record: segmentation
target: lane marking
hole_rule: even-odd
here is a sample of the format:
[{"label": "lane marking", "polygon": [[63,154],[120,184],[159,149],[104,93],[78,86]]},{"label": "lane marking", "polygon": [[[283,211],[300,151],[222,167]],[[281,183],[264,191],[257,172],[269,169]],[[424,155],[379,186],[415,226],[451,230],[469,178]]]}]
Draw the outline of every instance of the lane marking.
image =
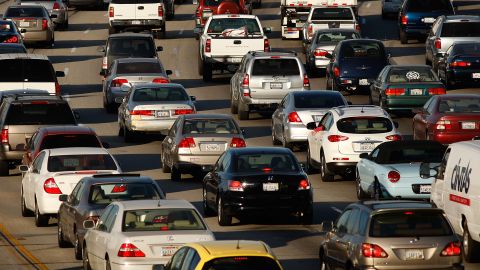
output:
[{"label": "lane marking", "polygon": [[67,76],[69,72],[69,68],[67,67],[66,66],[64,70],[65,76],[66,77]]},{"label": "lane marking", "polygon": [[173,54],[177,54],[178,51],[176,47],[174,48],[173,49]]},{"label": "lane marking", "polygon": [[331,207],[331,209],[338,213],[342,213],[342,210],[341,210],[336,207]]},{"label": "lane marking", "polygon": [[82,33],[87,34],[90,32],[90,28],[89,28]]},{"label": "lane marking", "polygon": [[76,51],[76,47],[74,47],[71,49],[71,53],[74,53]]}]

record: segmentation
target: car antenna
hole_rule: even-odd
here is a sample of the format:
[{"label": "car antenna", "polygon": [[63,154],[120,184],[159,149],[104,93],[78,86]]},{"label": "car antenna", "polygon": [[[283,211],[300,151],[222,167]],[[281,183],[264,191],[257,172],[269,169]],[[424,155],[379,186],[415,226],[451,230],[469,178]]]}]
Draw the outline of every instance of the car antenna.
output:
[{"label": "car antenna", "polygon": [[240,249],[240,240],[237,240],[237,244],[236,249]]}]

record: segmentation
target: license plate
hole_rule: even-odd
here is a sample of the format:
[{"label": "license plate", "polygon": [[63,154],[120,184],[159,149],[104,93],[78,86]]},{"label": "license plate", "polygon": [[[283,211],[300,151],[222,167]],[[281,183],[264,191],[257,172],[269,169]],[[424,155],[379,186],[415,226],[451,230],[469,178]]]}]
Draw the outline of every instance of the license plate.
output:
[{"label": "license plate", "polygon": [[315,122],[318,122],[322,119],[323,115],[314,115],[313,118]]},{"label": "license plate", "polygon": [[142,23],[140,21],[136,20],[134,21],[132,21],[131,24],[134,25],[139,25]]},{"label": "license plate", "polygon": [[279,188],[278,183],[263,183],[263,191],[278,191]]},{"label": "license plate", "polygon": [[170,257],[171,256],[178,250],[178,247],[176,246],[166,246],[161,248],[161,255],[164,256]]},{"label": "license plate", "polygon": [[410,250],[406,250],[405,255],[405,259],[408,260],[422,260],[424,259],[424,255],[423,250],[419,249],[408,249]]},{"label": "license plate", "polygon": [[433,23],[435,20],[435,18],[429,17],[425,17],[427,18],[423,18],[423,22],[426,23]]},{"label": "license plate", "polygon": [[477,79],[479,79],[480,77],[480,73],[472,73],[472,78]]},{"label": "license plate", "polygon": [[283,83],[270,83],[270,88],[273,89],[282,89],[283,87]]},{"label": "license plate", "polygon": [[170,115],[169,111],[156,111],[156,117],[169,117]]},{"label": "license plate", "polygon": [[218,144],[204,144],[203,147],[204,145],[204,150],[207,151],[220,151],[221,149],[220,145]]},{"label": "license plate", "polygon": [[423,93],[423,89],[410,89],[410,94],[413,95],[422,95]]},{"label": "license plate", "polygon": [[431,193],[431,185],[420,185],[420,193]]},{"label": "license plate", "polygon": [[365,152],[366,151],[371,151],[375,148],[375,144],[371,143],[360,143],[358,146],[358,150],[361,151]]},{"label": "license plate", "polygon": [[369,85],[368,80],[369,79],[360,79],[359,81],[359,85],[366,86],[364,85]]},{"label": "license plate", "polygon": [[242,59],[243,58],[231,58],[230,57],[229,62],[234,63],[240,63]]},{"label": "license plate", "polygon": [[462,129],[475,129],[476,127],[476,123],[474,122],[462,122],[461,125]]},{"label": "license plate", "polygon": [[20,21],[20,25],[18,26],[23,27],[29,27],[30,26],[30,22],[24,21]]}]

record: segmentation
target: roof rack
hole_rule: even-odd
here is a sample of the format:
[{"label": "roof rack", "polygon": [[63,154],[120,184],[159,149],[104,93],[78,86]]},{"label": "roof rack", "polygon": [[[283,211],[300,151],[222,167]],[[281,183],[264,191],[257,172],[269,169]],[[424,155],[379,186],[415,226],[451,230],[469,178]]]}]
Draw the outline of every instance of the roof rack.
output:
[{"label": "roof rack", "polygon": [[119,174],[114,174],[108,173],[110,174],[96,174],[91,177],[96,178],[102,178],[119,177],[139,177],[142,175],[138,174],[131,174],[127,173]]},{"label": "roof rack", "polygon": [[297,56],[297,52],[292,50],[283,49],[279,48],[274,48],[267,52],[263,51],[264,50],[253,51],[249,51],[248,53],[254,56],[257,54],[261,54],[276,53],[293,54],[296,56]]}]

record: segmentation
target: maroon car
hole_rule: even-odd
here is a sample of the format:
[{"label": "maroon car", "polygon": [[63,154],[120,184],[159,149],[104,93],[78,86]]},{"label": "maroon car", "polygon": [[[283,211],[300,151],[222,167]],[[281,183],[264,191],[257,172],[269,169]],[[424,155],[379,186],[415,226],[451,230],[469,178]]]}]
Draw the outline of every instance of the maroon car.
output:
[{"label": "maroon car", "polygon": [[434,140],[444,144],[448,144],[460,141],[470,140],[475,137],[480,135],[480,95],[470,94],[449,94],[445,95],[439,95],[431,97],[426,103],[423,108],[419,109],[413,119],[413,134],[414,140]]},{"label": "maroon car", "polygon": [[252,9],[251,4],[248,3],[247,0],[200,0],[195,14],[195,23],[197,28],[204,28],[205,24],[209,17],[213,15],[226,14],[252,14]]}]

